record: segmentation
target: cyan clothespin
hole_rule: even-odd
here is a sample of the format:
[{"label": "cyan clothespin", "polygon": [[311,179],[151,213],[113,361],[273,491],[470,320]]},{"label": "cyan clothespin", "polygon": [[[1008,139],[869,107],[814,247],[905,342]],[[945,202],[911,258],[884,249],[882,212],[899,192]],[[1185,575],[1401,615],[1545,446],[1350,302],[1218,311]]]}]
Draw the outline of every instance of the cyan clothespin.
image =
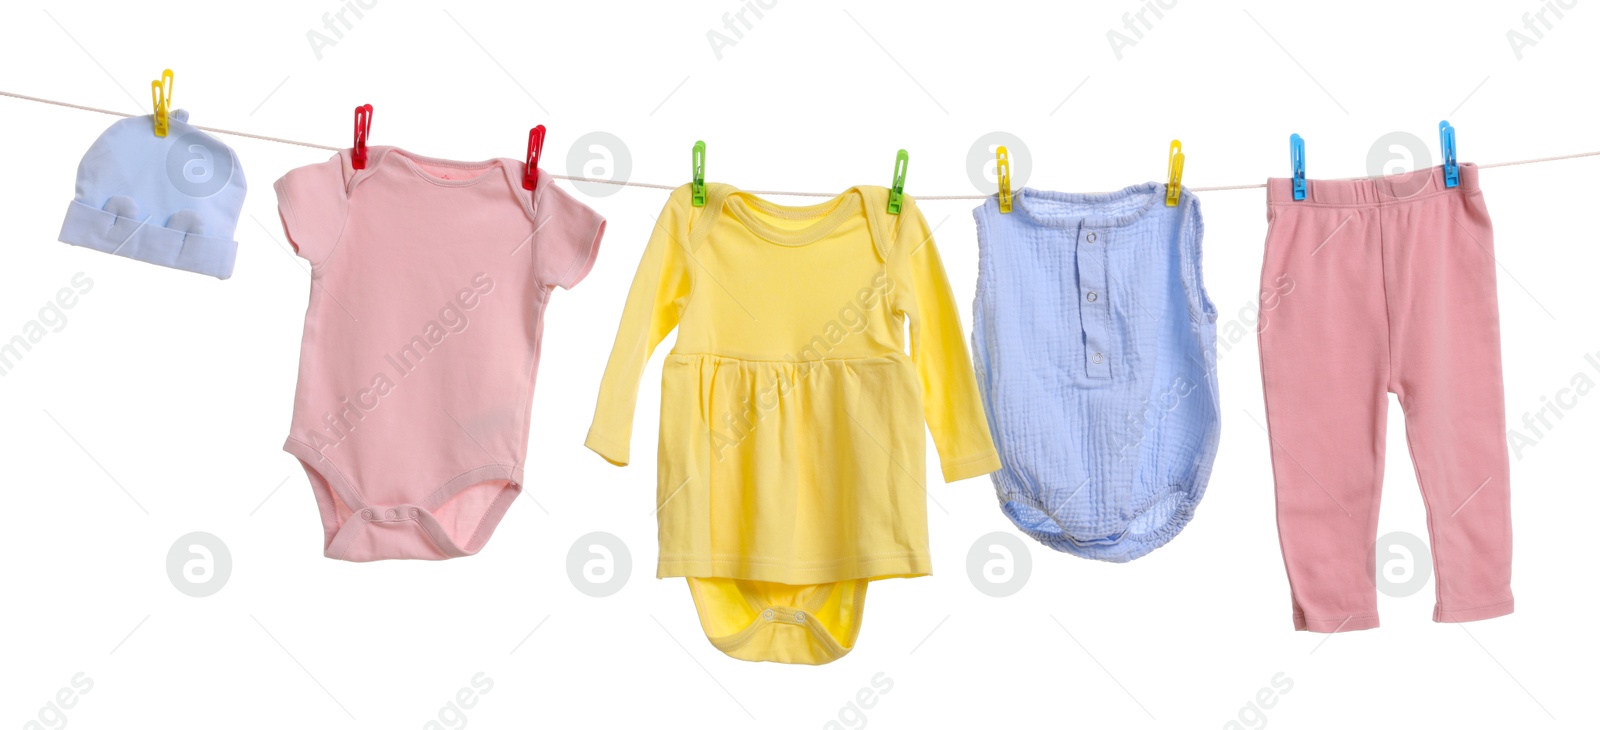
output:
[{"label": "cyan clothespin", "polygon": [[1305,150],[1304,139],[1296,133],[1290,136],[1293,199],[1299,201],[1306,199]]},{"label": "cyan clothespin", "polygon": [[1456,139],[1455,128],[1446,120],[1442,120],[1439,124],[1440,137],[1443,160],[1445,187],[1452,188],[1459,186],[1459,169],[1457,160]]}]

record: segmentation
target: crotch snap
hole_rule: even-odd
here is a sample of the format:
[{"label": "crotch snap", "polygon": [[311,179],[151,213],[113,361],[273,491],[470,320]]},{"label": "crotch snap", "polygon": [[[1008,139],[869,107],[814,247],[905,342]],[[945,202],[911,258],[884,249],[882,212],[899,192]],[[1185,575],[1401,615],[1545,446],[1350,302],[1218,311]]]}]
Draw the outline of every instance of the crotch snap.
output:
[{"label": "crotch snap", "polygon": [[802,624],[806,621],[805,611],[781,606],[773,606],[765,609],[761,612],[761,619],[771,622]]},{"label": "crotch snap", "polygon": [[359,513],[362,520],[368,522],[396,522],[414,520],[420,516],[420,510],[415,507],[404,505],[394,507],[384,508],[364,508]]}]

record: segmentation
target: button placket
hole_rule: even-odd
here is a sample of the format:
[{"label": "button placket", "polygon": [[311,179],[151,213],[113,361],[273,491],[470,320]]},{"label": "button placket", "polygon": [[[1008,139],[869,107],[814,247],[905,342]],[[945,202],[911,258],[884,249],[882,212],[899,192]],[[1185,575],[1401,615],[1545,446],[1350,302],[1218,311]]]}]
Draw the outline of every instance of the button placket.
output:
[{"label": "button placket", "polygon": [[1076,250],[1080,318],[1084,342],[1086,377],[1098,379],[1110,377],[1109,304],[1105,297],[1108,282],[1107,267],[1107,250],[1108,236],[1105,232],[1080,228]]}]

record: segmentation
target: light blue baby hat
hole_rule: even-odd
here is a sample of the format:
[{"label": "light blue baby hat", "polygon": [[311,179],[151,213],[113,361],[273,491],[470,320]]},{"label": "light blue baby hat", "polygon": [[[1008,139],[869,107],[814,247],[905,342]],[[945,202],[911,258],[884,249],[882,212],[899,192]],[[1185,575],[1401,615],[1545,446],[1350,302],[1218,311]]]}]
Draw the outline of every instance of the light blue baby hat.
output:
[{"label": "light blue baby hat", "polygon": [[234,234],[246,193],[246,183],[238,158],[230,148],[187,122],[188,113],[180,109],[169,113],[168,136],[156,137],[151,114],[116,121],[90,147],[78,167],[75,198],[70,205],[58,240],[63,242],[150,263],[227,279],[233,271],[237,249]]}]

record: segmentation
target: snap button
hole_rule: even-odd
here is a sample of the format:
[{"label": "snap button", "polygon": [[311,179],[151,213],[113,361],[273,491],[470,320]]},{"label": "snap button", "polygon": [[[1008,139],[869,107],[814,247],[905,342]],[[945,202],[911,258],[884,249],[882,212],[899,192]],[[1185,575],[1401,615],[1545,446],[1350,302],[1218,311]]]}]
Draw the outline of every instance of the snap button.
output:
[{"label": "snap button", "polygon": [[796,611],[794,615],[794,619],[796,623],[803,623],[806,619],[806,614],[802,611]]},{"label": "snap button", "polygon": [[362,519],[366,521],[372,521],[374,518],[374,514],[371,509],[366,509],[361,512]]},{"label": "snap button", "polygon": [[1090,291],[1086,297],[1089,302],[1096,302],[1098,297],[1096,292]]},{"label": "snap button", "polygon": [[1093,363],[1100,364],[1103,360],[1101,353],[1094,353],[1091,358]]},{"label": "snap button", "polygon": [[1091,231],[1087,234],[1086,238],[1086,242],[1093,243],[1097,241],[1097,234]]},{"label": "snap button", "polygon": [[772,620],[775,616],[775,612],[770,609],[766,609],[762,614],[763,618],[767,620]]},{"label": "snap button", "polygon": [[386,519],[393,520],[399,515],[396,510],[391,508],[386,511],[385,515]]},{"label": "snap button", "polygon": [[410,517],[415,518],[419,516],[419,510],[413,507],[410,511]]}]

